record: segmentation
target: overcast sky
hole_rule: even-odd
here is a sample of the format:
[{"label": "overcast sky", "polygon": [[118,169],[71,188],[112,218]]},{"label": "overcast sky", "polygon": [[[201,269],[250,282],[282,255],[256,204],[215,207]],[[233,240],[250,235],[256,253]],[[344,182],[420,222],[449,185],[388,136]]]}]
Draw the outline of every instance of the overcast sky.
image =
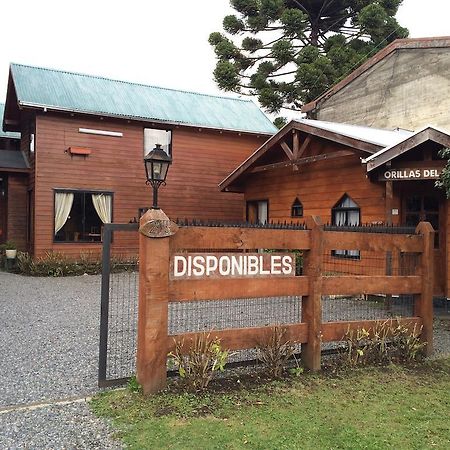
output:
[{"label": "overcast sky", "polygon": [[[221,93],[214,84],[212,74],[215,64],[214,53],[207,41],[210,31],[221,31],[221,23],[224,16],[233,12],[227,0],[174,0],[170,1],[142,0],[80,0],[72,1],[50,0],[3,0],[0,4],[0,102],[5,98],[9,63],[13,62],[61,69],[162,86],[216,94]],[[409,28],[412,37],[450,35],[450,26],[448,22],[450,3],[444,0],[405,0],[398,16],[400,23]]]}]

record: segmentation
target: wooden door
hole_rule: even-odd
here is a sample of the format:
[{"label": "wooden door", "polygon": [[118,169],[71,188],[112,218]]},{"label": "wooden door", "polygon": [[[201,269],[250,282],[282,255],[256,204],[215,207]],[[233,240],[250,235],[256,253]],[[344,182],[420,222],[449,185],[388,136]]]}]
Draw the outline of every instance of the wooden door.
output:
[{"label": "wooden door", "polygon": [[421,221],[429,221],[435,230],[435,262],[434,266],[435,278],[435,295],[443,295],[446,283],[446,224],[445,220],[446,212],[444,194],[431,186],[417,183],[417,185],[409,186],[408,189],[403,190],[402,201],[402,219],[403,223],[409,226],[416,226]]}]

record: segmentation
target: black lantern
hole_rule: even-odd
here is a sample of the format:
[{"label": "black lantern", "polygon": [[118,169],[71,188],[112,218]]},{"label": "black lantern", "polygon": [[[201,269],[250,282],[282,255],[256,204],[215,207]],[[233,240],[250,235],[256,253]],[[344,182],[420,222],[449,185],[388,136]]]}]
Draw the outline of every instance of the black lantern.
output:
[{"label": "black lantern", "polygon": [[144,159],[147,181],[145,182],[153,187],[153,209],[159,209],[157,204],[158,202],[158,190],[161,184],[167,184],[165,182],[169,166],[172,162],[172,158],[162,149],[160,144],[156,144],[155,148],[146,155]]}]

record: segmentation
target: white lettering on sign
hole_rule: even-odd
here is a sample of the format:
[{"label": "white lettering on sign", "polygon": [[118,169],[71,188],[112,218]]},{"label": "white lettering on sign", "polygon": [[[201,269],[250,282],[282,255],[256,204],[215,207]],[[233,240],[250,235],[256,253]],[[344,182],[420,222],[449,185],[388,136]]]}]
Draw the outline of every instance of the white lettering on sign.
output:
[{"label": "white lettering on sign", "polygon": [[257,254],[247,254],[204,254],[174,255],[170,274],[172,279],[182,278],[219,277],[247,277],[270,276],[284,276],[295,275],[295,255],[291,254],[277,254],[273,253]]},{"label": "white lettering on sign", "polygon": [[393,169],[387,170],[378,178],[382,181],[388,181],[415,180],[434,179],[438,179],[443,169],[433,168],[427,168],[411,169],[405,168],[407,169]]}]

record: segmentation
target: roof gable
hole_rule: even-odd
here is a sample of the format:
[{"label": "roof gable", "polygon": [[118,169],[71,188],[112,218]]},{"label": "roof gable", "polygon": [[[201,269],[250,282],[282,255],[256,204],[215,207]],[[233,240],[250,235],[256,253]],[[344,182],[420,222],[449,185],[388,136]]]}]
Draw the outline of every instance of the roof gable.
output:
[{"label": "roof gable", "polygon": [[450,147],[450,134],[444,131],[431,126],[427,126],[410,135],[410,136],[395,144],[387,147],[370,156],[362,161],[363,163],[367,164],[367,172],[370,172],[403,154],[415,148],[419,145],[427,141],[433,141],[445,147]]},{"label": "roof gable", "polygon": [[302,112],[307,113],[316,109],[321,102],[326,100],[351,83],[351,82],[396,51],[402,49],[415,49],[438,48],[450,48],[450,36],[445,36],[443,37],[417,38],[397,39],[380,51],[343,79],[310,103],[303,105]]},{"label": "roof gable", "polygon": [[[218,185],[222,191],[230,190],[230,186],[236,183],[240,177],[250,169],[278,144],[291,160],[289,163],[295,165],[295,159],[294,155],[290,154],[290,149],[283,146],[284,138],[291,132],[295,130],[307,133],[308,135],[323,138],[339,144],[347,146],[363,156],[368,156],[378,151],[386,146],[403,140],[412,133],[402,130],[383,130],[360,126],[335,123],[304,119],[297,121],[293,120],[284,127],[275,135],[270,138],[226,178]],[[276,163],[271,166],[273,167],[278,166]]]},{"label": "roof gable", "polygon": [[251,100],[208,95],[121,81],[88,75],[15,64],[11,64],[10,74],[17,97],[18,106],[41,108],[138,120],[159,122],[263,134],[274,134],[277,130],[270,120]]}]

